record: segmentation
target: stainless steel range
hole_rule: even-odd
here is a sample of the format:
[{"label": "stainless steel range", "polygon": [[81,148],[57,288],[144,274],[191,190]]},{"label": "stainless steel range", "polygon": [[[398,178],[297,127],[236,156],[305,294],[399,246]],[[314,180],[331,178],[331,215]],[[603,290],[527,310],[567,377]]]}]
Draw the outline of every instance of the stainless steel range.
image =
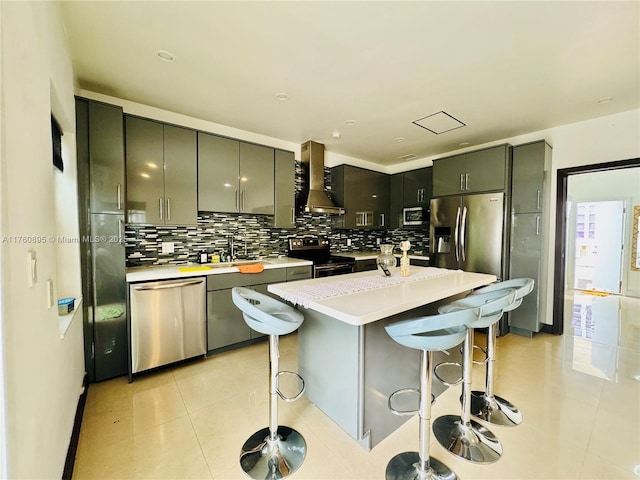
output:
[{"label": "stainless steel range", "polygon": [[302,238],[293,238],[289,239],[288,257],[296,258],[313,261],[313,277],[316,278],[355,272],[355,260],[343,257],[335,256],[331,255],[329,240],[324,237],[306,237]]}]

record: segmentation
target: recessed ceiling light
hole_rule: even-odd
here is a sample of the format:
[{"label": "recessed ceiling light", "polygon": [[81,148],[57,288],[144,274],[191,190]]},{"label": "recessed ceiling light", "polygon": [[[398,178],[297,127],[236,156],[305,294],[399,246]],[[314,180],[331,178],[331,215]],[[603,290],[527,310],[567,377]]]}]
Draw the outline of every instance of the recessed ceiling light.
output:
[{"label": "recessed ceiling light", "polygon": [[354,120],[347,120],[346,122],[345,120],[345,125],[350,126],[352,126],[356,124],[357,122]]},{"label": "recessed ceiling light", "polygon": [[288,96],[286,93],[277,93],[275,96],[278,100],[283,101],[288,100],[289,97]]},{"label": "recessed ceiling light", "polygon": [[340,139],[341,137],[341,133],[336,131],[332,133],[332,137],[336,139]]},{"label": "recessed ceiling light", "polygon": [[597,104],[603,104],[610,103],[612,100],[613,102],[613,97],[603,97],[597,100]]},{"label": "recessed ceiling light", "polygon": [[394,138],[394,140],[396,143],[401,143],[405,141],[405,138],[403,137],[398,137]]},{"label": "recessed ceiling light", "polygon": [[467,142],[462,142],[457,145],[464,147],[465,146],[467,146],[471,143]]},{"label": "recessed ceiling light", "polygon": [[170,63],[174,61],[175,57],[172,53],[164,50],[157,50],[156,53],[157,57],[161,60]]}]

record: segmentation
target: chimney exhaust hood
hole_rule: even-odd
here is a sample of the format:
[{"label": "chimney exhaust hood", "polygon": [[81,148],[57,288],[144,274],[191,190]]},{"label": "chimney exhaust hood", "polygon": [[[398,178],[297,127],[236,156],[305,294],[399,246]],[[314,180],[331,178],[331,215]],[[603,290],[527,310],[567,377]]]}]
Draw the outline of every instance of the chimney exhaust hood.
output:
[{"label": "chimney exhaust hood", "polygon": [[324,145],[311,141],[306,141],[301,148],[301,162],[303,169],[306,173],[306,183],[308,190],[304,211],[308,213],[337,214],[343,215],[346,211],[341,207],[335,206],[324,190]]}]

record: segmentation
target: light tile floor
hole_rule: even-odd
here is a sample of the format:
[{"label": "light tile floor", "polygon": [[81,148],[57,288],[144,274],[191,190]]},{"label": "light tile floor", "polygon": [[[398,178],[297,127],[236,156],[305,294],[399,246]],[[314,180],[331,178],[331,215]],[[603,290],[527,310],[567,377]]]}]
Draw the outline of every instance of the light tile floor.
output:
[{"label": "light tile floor", "polygon": [[[525,417],[520,427],[490,427],[503,443],[504,454],[498,462],[488,465],[476,465],[456,459],[431,438],[431,453],[465,479],[639,479],[640,461],[640,299],[613,296],[601,297],[569,292],[565,306],[565,335],[557,336],[540,333],[531,339],[511,334],[498,339],[496,393],[517,405]],[[125,377],[90,385],[75,465],[74,478],[245,479],[238,462],[239,449],[248,436],[267,425],[268,350],[267,342],[139,377],[130,385]],[[280,423],[294,427],[304,435],[309,450],[303,466],[290,478],[304,480],[383,479],[387,462],[399,452],[418,449],[417,417],[412,419],[368,453],[304,397],[293,404],[280,404]],[[437,399],[431,417],[459,412],[459,387],[453,387]],[[297,350],[296,334],[281,339],[281,368],[295,370]],[[483,368],[474,366],[474,388],[480,388],[484,377]],[[476,335],[478,343],[485,341],[482,335]]]}]

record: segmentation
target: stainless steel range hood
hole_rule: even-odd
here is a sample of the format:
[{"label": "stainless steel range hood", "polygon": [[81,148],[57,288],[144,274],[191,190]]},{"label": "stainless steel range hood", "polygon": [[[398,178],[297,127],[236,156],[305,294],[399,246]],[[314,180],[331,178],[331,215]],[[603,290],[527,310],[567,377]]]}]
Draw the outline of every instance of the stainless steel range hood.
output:
[{"label": "stainless steel range hood", "polygon": [[336,214],[344,214],[345,210],[341,207],[335,206],[324,190],[324,145],[312,141],[308,141],[302,144],[301,153],[301,161],[303,169],[306,173],[306,187],[308,190],[306,201],[304,208],[304,212],[311,213]]}]

